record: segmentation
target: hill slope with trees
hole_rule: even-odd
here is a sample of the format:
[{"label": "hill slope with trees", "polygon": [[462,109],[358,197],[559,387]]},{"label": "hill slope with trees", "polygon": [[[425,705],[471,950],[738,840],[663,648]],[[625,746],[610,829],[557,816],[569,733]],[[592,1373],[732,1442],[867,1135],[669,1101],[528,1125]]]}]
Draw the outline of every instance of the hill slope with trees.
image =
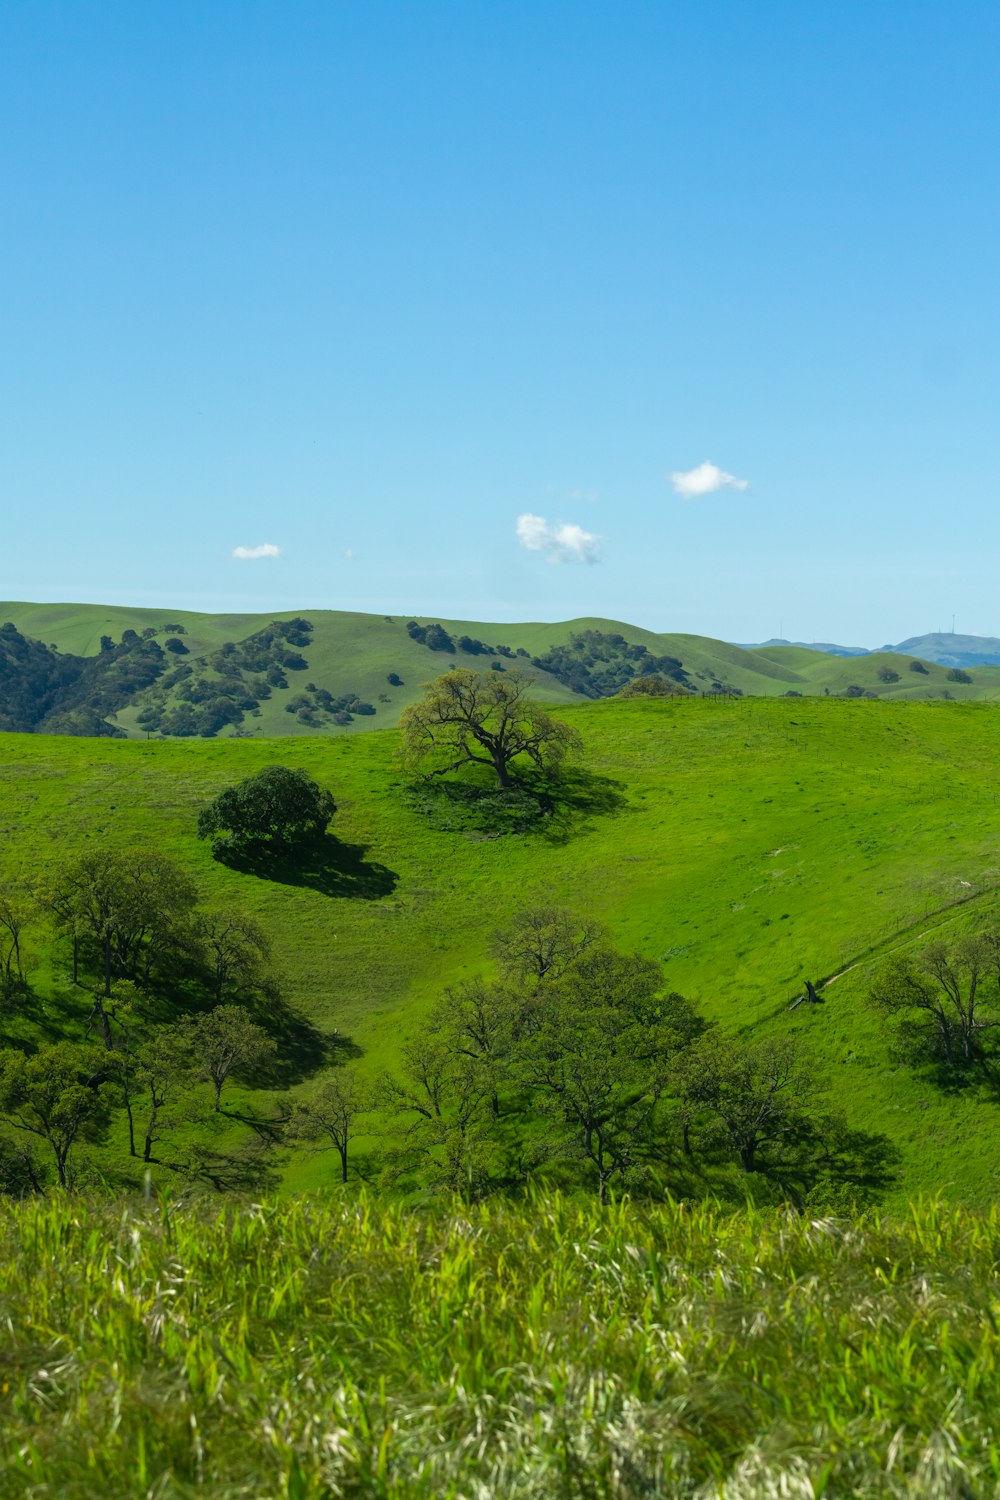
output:
[{"label": "hill slope with trees", "polygon": [[335,736],[392,726],[420,696],[425,684],[449,666],[526,672],[536,698],[549,705],[612,696],[651,678],[680,693],[768,696],[863,696],[964,700],[1000,698],[1000,666],[977,666],[972,670],[884,652],[847,660],[799,647],[775,646],[747,649],[695,635],[661,635],[619,622],[591,618],[552,624],[459,622],[321,611],[277,616],[209,615],[164,610],[0,603],[6,634],[0,641],[0,725],[13,730],[143,738]]},{"label": "hill slope with trees", "polygon": [[[418,1113],[402,1102],[433,1021],[452,1091],[445,1117],[473,1099],[486,1178],[497,1173],[490,1099],[479,1062],[474,1096],[457,1094],[455,1026],[489,1024],[491,987],[504,980],[511,925],[552,909],[600,927],[604,968],[579,970],[598,1008],[581,1008],[572,971],[532,1004],[530,1025],[496,1052],[501,1119],[529,1105],[524,1170],[596,1183],[603,1166],[573,1157],[563,1112],[555,1135],[553,1056],[582,1083],[601,1036],[642,1035],[625,1070],[601,1076],[628,1136],[655,1095],[656,1160],[616,1157],[610,1186],[652,1166],[685,1192],[744,1192],[748,1157],[728,1101],[763,1081],[790,1102],[762,1155],[761,1191],[902,1197],[927,1189],[981,1204],[997,1191],[993,1030],[969,1065],[949,1067],[922,1030],[921,1011],[888,1010],[873,992],[883,965],[943,942],[961,970],[957,940],[969,929],[993,932],[997,918],[1000,721],[989,706],[836,700],[639,698],[561,708],[582,746],[558,777],[520,767],[516,791],[502,795],[483,768],[428,781],[399,766],[395,733],[276,742],[126,741],[7,735],[0,746],[0,964],[3,1040],[15,1049],[98,1046],[166,1025],[180,1073],[163,1054],[123,1055],[105,1136],[73,1147],[79,1171],[91,1164],[126,1184],[141,1180],[144,1130],[152,1110],[157,1179],[316,1186],[338,1173],[336,1084],[381,1089],[376,1107],[351,1126],[350,1175],[390,1172],[400,1190],[420,1190]],[[198,817],[228,787],[280,761],[334,796],[329,831],[299,858],[219,860],[198,833]],[[274,1045],[270,1055],[232,1065],[215,1111],[202,1015],[232,1005]],[[755,1052],[713,1050],[713,1066],[684,1071],[702,1025]],[[845,1175],[846,1148],[870,1153],[869,1187]],[[993,1021],[996,980],[983,970],[982,1017]],[[137,1161],[129,1156],[126,1096],[134,1089]],[[27,1097],[24,1078],[10,1078],[7,1107]],[[816,1128],[839,1119],[825,1139],[821,1170]],[[654,1009],[621,1011],[645,993]],[[822,1003],[803,1003],[810,982]]]}]

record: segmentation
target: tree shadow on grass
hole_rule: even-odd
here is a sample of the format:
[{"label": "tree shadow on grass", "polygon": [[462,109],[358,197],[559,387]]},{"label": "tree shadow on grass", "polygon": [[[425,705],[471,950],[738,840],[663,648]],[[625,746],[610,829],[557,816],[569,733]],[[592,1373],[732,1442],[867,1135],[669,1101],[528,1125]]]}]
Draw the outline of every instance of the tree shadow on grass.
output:
[{"label": "tree shadow on grass", "polygon": [[902,1159],[900,1149],[885,1134],[853,1128],[838,1114],[803,1120],[773,1161],[761,1161],[759,1175],[765,1176],[799,1207],[812,1207],[822,1211],[855,1210],[875,1201],[898,1180]]},{"label": "tree shadow on grass", "polygon": [[312,1076],[322,1069],[359,1057],[363,1051],[352,1039],[334,1028],[326,1033],[281,1000],[270,1000],[265,1008],[254,1011],[255,1019],[276,1043],[278,1054],[266,1064],[259,1081],[261,1086],[278,1089],[286,1089]]},{"label": "tree shadow on grass", "polygon": [[368,845],[345,843],[327,835],[292,852],[219,850],[215,857],[229,868],[248,875],[286,885],[310,889],[331,897],[376,900],[392,894],[398,881],[398,874],[380,863],[364,860]]},{"label": "tree shadow on grass", "polygon": [[274,1143],[272,1139],[257,1133],[242,1147],[230,1152],[218,1151],[209,1146],[197,1144],[188,1147],[186,1159],[173,1161],[163,1160],[162,1164],[186,1177],[193,1182],[199,1182],[219,1192],[256,1193],[273,1190],[279,1182],[279,1173],[269,1159]]},{"label": "tree shadow on grass", "polygon": [[622,783],[581,769],[574,768],[556,773],[522,769],[508,789],[471,780],[422,779],[405,788],[403,795],[409,806],[441,831],[459,832],[472,841],[485,841],[513,835],[537,835],[556,843],[566,842],[590,816],[613,814],[625,805]]}]

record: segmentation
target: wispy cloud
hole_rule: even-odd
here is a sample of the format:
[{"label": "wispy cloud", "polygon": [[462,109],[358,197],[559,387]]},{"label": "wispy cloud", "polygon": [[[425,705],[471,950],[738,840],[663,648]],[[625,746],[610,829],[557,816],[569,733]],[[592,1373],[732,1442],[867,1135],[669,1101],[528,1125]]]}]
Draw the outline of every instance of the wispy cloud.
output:
[{"label": "wispy cloud", "polygon": [[274,558],[281,555],[281,548],[275,544],[265,543],[253,547],[241,546],[235,547],[231,554],[233,558],[241,560],[256,560],[264,558]]},{"label": "wispy cloud", "polygon": [[749,481],[725,472],[709,461],[705,461],[689,471],[673,471],[670,476],[675,491],[682,499],[691,500],[713,493],[723,488],[731,488],[742,491],[748,489]]},{"label": "wispy cloud", "polygon": [[543,553],[550,563],[577,563],[592,564],[598,561],[600,538],[575,524],[563,523],[551,525],[545,518],[529,513],[519,515],[516,522],[516,535],[521,545],[527,550]]},{"label": "wispy cloud", "polygon": [[357,557],[357,553],[355,549],[351,547],[346,547],[343,552],[344,558],[348,560],[355,560]]}]

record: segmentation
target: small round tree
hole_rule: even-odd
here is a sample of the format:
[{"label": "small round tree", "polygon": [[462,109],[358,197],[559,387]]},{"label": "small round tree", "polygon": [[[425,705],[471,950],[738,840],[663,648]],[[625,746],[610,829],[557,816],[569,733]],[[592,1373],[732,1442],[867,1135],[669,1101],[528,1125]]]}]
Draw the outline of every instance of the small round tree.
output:
[{"label": "small round tree", "polygon": [[255,775],[225,789],[199,815],[197,829],[199,838],[211,838],[214,853],[288,853],[322,838],[336,809],[333,797],[302,770],[276,765],[266,767]]}]

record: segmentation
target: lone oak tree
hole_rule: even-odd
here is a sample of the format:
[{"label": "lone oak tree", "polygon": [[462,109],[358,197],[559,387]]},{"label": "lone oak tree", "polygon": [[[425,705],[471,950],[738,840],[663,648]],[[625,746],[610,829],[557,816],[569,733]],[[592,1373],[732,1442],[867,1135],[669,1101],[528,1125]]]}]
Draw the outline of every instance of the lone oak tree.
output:
[{"label": "lone oak tree", "polygon": [[462,667],[445,674],[431,683],[422,699],[405,710],[399,721],[401,739],[400,758],[404,765],[417,767],[429,761],[439,761],[424,774],[441,775],[467,764],[487,765],[495,772],[500,789],[507,789],[511,782],[511,762],[525,754],[540,768],[558,766],[569,751],[580,746],[576,731],[554,719],[527,695],[531,680],[519,671],[479,673]]}]

